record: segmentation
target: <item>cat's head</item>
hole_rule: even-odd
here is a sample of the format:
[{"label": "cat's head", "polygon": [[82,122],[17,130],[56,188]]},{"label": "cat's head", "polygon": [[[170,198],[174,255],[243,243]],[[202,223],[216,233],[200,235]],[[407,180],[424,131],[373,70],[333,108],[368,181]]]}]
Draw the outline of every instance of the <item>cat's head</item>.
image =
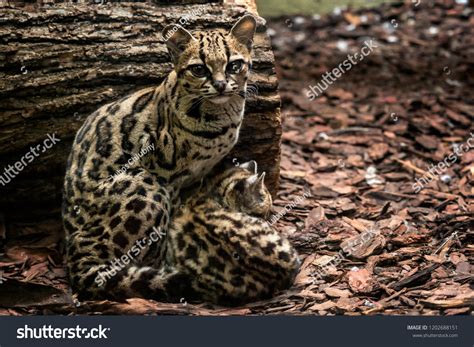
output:
[{"label": "cat's head", "polygon": [[268,217],[272,206],[272,200],[271,195],[264,183],[265,172],[259,175],[257,172],[257,162],[251,161],[226,170],[213,181],[217,186],[215,187],[218,194],[222,199],[225,206],[232,210],[241,212],[258,217]]},{"label": "cat's head", "polygon": [[244,96],[247,80],[252,63],[251,58],[252,45],[256,27],[256,19],[250,15],[245,15],[228,31],[220,29],[215,30],[190,32],[178,25],[170,25],[164,28],[162,35],[165,40],[175,68],[180,86],[185,93],[194,97],[203,97],[214,103],[219,104],[227,102],[230,97],[237,95]]}]

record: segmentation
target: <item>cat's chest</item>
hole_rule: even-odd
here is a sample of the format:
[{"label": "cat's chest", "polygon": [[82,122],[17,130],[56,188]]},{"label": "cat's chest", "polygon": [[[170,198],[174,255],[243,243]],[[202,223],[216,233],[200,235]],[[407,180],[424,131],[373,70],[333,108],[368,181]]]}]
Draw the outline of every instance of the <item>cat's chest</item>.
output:
[{"label": "cat's chest", "polygon": [[179,185],[186,186],[203,177],[231,151],[238,139],[238,135],[240,128],[240,123],[223,129],[221,134],[212,138],[209,133],[207,139],[188,137],[182,145],[181,153],[185,156],[180,159],[182,176]]},{"label": "cat's chest", "polygon": [[214,149],[215,150],[195,152],[195,158],[188,161],[189,165],[187,169],[192,177],[200,178],[203,177],[218,163],[229,153],[232,148],[232,146],[225,145],[218,150]]}]

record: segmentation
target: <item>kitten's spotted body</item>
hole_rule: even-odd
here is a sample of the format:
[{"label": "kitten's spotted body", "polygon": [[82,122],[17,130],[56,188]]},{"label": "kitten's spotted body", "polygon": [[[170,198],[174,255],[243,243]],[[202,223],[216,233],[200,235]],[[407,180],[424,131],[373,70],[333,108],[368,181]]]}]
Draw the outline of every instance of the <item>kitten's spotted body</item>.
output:
[{"label": "kitten's spotted body", "polygon": [[177,212],[170,226],[167,262],[173,265],[178,272],[189,275],[192,290],[179,293],[179,297],[184,297],[188,300],[196,299],[223,305],[236,305],[269,297],[277,291],[288,288],[292,283],[299,266],[297,254],[286,238],[272,228],[262,217],[268,216],[272,203],[271,196],[263,182],[264,174],[257,178],[255,161],[244,166],[227,170],[222,174],[207,181],[207,189],[188,200]]}]

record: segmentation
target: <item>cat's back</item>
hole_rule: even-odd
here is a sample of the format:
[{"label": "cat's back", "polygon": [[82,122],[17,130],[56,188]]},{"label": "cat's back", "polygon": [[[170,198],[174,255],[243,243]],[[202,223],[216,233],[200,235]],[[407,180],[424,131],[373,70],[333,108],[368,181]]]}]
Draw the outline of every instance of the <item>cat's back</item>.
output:
[{"label": "cat's back", "polygon": [[76,180],[89,180],[96,181],[107,178],[125,165],[133,154],[139,153],[143,145],[153,143],[152,133],[156,125],[152,122],[148,121],[153,110],[153,101],[156,91],[156,87],[139,90],[111,103],[104,105],[88,116],[76,135],[68,162],[66,175]]}]

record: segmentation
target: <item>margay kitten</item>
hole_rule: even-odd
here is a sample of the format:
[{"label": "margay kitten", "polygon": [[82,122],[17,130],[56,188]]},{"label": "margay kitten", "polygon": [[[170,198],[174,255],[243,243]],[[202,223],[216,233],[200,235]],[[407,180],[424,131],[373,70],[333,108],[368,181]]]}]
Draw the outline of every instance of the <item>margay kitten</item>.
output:
[{"label": "margay kitten", "polygon": [[257,162],[253,161],[236,168],[231,168],[216,176],[208,179],[203,191],[189,199],[177,212],[170,226],[166,262],[173,265],[175,271],[189,275],[191,285],[183,293],[173,293],[188,300],[196,299],[223,305],[236,305],[269,297],[277,291],[288,288],[292,283],[299,266],[299,258],[287,239],[274,230],[262,217],[268,216],[272,205],[271,195],[264,184],[264,174],[257,176]]},{"label": "margay kitten", "polygon": [[[251,48],[257,22],[252,16],[244,16],[229,32],[218,30],[189,33],[181,27],[169,26],[164,29],[162,37],[170,37],[167,44],[175,68],[158,87],[143,89],[101,108],[88,117],[76,136],[68,162],[64,190],[63,216],[65,228],[68,234],[68,268],[73,288],[83,297],[98,296],[115,296],[114,292],[132,293],[137,296],[159,299],[169,297],[169,293],[189,286],[189,277],[172,270],[173,264],[165,263],[166,237],[138,254],[132,263],[102,286],[96,284],[97,277],[112,260],[123,257],[132,245],[153,233],[156,228],[167,232],[174,207],[177,203],[181,190],[204,177],[232,148],[237,141],[244,111],[246,83],[251,65]],[[131,158],[149,145],[154,146],[155,152],[135,161]],[[127,164],[129,169],[110,180],[106,179]]]}]

